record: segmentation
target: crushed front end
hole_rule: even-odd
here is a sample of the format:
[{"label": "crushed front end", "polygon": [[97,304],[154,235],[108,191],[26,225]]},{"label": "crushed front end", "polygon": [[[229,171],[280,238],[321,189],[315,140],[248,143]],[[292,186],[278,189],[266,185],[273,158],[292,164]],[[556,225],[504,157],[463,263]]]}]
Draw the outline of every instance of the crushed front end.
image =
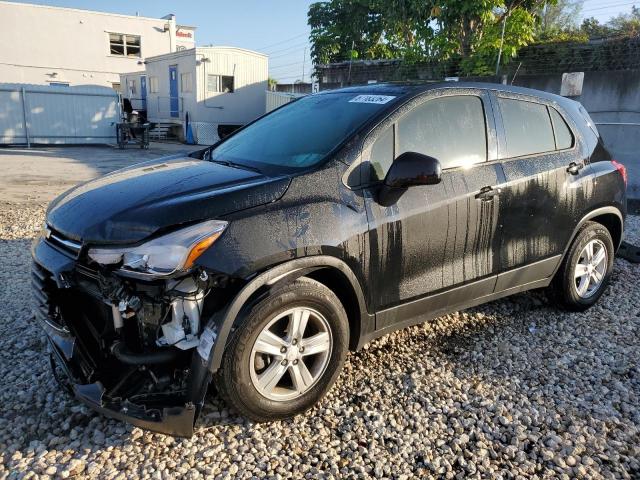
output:
[{"label": "crushed front end", "polygon": [[205,318],[210,318],[225,302],[229,290],[226,277],[195,267],[160,276],[127,272],[122,266],[122,260],[105,265],[92,260],[84,246],[48,228],[44,235],[35,241],[32,248],[33,263],[32,270],[36,317],[47,333],[53,371],[60,383],[86,404],[106,415],[126,421],[149,430],[180,436],[192,436],[195,421],[203,403],[210,377],[200,351]]}]

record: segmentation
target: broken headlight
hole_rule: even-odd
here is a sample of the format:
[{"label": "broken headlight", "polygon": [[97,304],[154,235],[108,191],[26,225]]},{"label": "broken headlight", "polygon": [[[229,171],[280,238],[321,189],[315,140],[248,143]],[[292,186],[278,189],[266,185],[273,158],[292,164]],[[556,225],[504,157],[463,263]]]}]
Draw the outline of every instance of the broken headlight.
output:
[{"label": "broken headlight", "polygon": [[88,251],[88,256],[94,261],[103,265],[110,265],[121,264],[121,271],[135,275],[169,276],[178,271],[185,271],[192,267],[196,259],[210,246],[216,241],[226,228],[228,222],[216,220],[211,220],[190,226],[151,240],[135,247],[121,248],[116,247],[102,248],[93,248]]}]

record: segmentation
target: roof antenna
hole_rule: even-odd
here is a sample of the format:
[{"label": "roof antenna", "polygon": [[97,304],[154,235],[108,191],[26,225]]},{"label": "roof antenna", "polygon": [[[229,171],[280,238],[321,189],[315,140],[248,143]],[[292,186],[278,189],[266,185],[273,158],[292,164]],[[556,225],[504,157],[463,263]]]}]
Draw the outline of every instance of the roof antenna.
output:
[{"label": "roof antenna", "polygon": [[520,61],[518,66],[514,74],[510,83],[512,86],[514,82],[517,75],[522,64],[522,61]]}]

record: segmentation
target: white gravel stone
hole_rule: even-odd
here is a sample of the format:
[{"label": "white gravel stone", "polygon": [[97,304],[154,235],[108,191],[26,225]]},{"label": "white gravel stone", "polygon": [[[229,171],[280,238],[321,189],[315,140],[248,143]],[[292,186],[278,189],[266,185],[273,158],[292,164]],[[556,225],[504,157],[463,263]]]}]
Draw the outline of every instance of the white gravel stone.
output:
[{"label": "white gravel stone", "polygon": [[[0,204],[0,466],[0,478],[139,478],[172,479],[182,475],[186,478],[369,478],[640,478],[640,303],[640,267],[617,258],[611,286],[596,306],[584,313],[566,313],[554,306],[542,292],[530,292],[450,315],[381,338],[357,353],[350,354],[340,379],[327,397],[309,412],[292,420],[257,425],[229,410],[214,394],[209,398],[193,439],[180,439],[152,433],[95,414],[61,391],[50,374],[43,334],[32,319],[29,271],[31,240],[41,228],[45,206]],[[640,220],[628,217],[626,240],[640,244]]]}]

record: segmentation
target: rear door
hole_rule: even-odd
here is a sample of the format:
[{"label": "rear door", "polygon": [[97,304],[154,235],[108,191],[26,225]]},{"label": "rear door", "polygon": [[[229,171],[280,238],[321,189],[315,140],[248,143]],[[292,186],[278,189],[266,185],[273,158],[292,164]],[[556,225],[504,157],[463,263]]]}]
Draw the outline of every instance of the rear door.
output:
[{"label": "rear door", "polygon": [[[371,232],[371,276],[377,313],[376,325],[378,329],[409,321],[412,317],[443,308],[459,300],[444,294],[454,287],[481,280],[471,295],[480,296],[493,292],[498,265],[496,251],[500,241],[497,214],[498,196],[480,196],[483,189],[491,189],[503,182],[500,165],[496,158],[497,151],[493,117],[488,94],[481,90],[446,89],[431,92],[413,103],[412,108],[402,107],[389,125],[373,133],[374,139],[363,153],[364,171],[371,175],[372,185],[364,191]],[[383,179],[394,158],[407,151],[419,152],[439,159],[443,167],[442,182],[436,185],[410,187],[391,206],[382,206],[377,200],[377,184]]]},{"label": "rear door", "polygon": [[[515,273],[499,277],[496,291],[550,276],[557,265],[575,227],[575,212],[585,204],[591,187],[591,178],[586,167],[587,162],[580,144],[580,139],[570,117],[556,103],[532,97],[506,92],[497,92],[492,98],[496,107],[496,118],[500,136],[500,152],[505,178],[500,197],[500,220],[503,232],[500,260],[500,270]],[[536,265],[523,271],[513,270],[531,264]]]}]

